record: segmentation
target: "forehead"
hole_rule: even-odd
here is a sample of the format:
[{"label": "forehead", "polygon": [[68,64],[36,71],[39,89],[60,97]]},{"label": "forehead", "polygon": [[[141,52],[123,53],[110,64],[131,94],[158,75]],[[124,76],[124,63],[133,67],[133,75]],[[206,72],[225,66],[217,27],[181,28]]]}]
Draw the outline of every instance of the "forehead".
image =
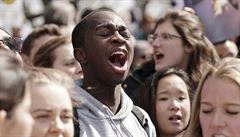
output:
[{"label": "forehead", "polygon": [[203,85],[201,92],[201,99],[203,100],[214,101],[218,101],[225,102],[223,101],[230,102],[236,102],[240,103],[240,89],[239,85],[238,85],[234,82],[228,79],[218,78],[214,77],[211,77],[207,78]]},{"label": "forehead", "polygon": [[74,58],[73,51],[73,47],[69,44],[64,44],[66,45],[59,46],[54,52],[56,56],[56,58],[60,58],[63,59],[71,57]]},{"label": "forehead", "polygon": [[106,24],[107,25],[111,25],[109,24],[116,26],[126,26],[125,22],[116,14],[112,12],[108,11],[100,11],[96,13],[95,13],[88,18],[88,19],[90,23],[90,27],[97,27],[97,26]]},{"label": "forehead", "polygon": [[171,32],[176,32],[176,30],[172,24],[172,23],[169,22],[169,21],[165,21],[162,23],[158,24],[158,25],[155,31],[157,33],[158,32],[162,33]]},{"label": "forehead", "polygon": [[156,87],[160,90],[158,92],[172,91],[176,91],[174,90],[176,89],[180,91],[188,93],[187,86],[185,82],[178,76],[174,74],[169,74],[171,75],[168,75],[162,78],[158,81],[158,86]]},{"label": "forehead", "polygon": [[[34,92],[32,88],[32,93],[33,103],[35,104],[40,102],[46,104],[57,104],[55,103],[61,104],[66,104],[61,106],[65,106],[71,104],[70,101],[71,103],[67,89],[65,87],[58,84],[52,83],[42,83],[40,84],[33,84],[34,90]],[[61,100],[62,100],[61,103],[58,101]]]}]

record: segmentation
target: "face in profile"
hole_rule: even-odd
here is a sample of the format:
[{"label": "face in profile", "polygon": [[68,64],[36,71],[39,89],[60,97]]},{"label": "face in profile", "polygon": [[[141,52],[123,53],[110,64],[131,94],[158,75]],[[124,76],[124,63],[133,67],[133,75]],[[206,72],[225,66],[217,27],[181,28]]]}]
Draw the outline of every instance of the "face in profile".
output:
[{"label": "face in profile", "polygon": [[180,34],[179,34],[170,22],[167,21],[163,23],[158,25],[158,26],[153,34],[155,38],[153,38],[154,40],[150,42],[153,47],[154,57],[155,65],[155,69],[156,71],[160,71],[170,67],[176,67],[181,69],[186,70],[188,59],[189,61],[189,53],[190,51],[183,45],[183,41]]},{"label": "face in profile", "polygon": [[108,11],[100,11],[91,16],[89,19],[92,23],[86,37],[86,46],[87,60],[88,64],[94,72],[98,78],[109,83],[109,81],[113,82],[118,83],[122,82],[127,75],[133,59],[133,41],[132,36],[130,32],[127,28],[125,23],[120,17],[113,13]]},{"label": "face in profile", "polygon": [[175,136],[179,134],[186,129],[187,126],[190,118],[190,100],[187,87],[184,81],[178,76],[174,74],[173,74],[166,76],[158,81],[156,92],[156,117],[159,129],[158,129],[160,133],[158,134],[165,136]]},{"label": "face in profile", "polygon": [[200,107],[200,111],[199,118],[202,131],[203,137],[214,137],[218,136],[225,137],[236,137],[240,135],[240,89],[238,85],[231,81],[226,79],[222,79],[211,77],[209,77],[205,82],[203,85],[201,93]]},{"label": "face in profile", "polygon": [[60,70],[61,70],[66,73],[75,80],[77,80],[83,77],[82,70],[82,69],[78,61],[74,58],[73,51],[73,47],[70,45],[65,45],[57,48],[54,52],[55,56],[55,60],[53,64],[53,68]]},{"label": "face in profile", "polygon": [[69,137],[73,137],[74,130],[73,125],[73,121],[72,119],[73,117],[71,101],[67,89],[60,85],[48,84],[34,84],[33,86],[34,88],[32,92],[32,101],[31,112],[35,122],[33,126],[32,137],[50,137],[54,136]]},{"label": "face in profile", "polygon": [[[9,112],[5,118],[3,125],[4,129],[1,129],[0,131],[3,131],[3,136],[1,137],[12,137],[17,136],[26,137],[30,137],[31,133],[32,126],[33,124],[33,120],[30,111],[31,102],[31,98],[29,92],[26,92],[26,94],[21,103],[17,105],[15,109],[13,110],[11,114]],[[12,116],[7,116],[10,115]],[[0,134],[1,136],[1,132]]]}]

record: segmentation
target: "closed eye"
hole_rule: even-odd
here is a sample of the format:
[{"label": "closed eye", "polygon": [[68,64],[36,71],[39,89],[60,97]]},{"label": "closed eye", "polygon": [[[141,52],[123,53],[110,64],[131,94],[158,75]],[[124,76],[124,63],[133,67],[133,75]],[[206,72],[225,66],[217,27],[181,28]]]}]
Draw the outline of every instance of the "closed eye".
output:
[{"label": "closed eye", "polygon": [[105,27],[100,27],[101,28],[98,28],[96,33],[98,36],[105,37],[109,37],[113,35],[111,34],[113,34],[109,28]]},{"label": "closed eye", "polygon": [[201,112],[205,114],[209,114],[213,111],[211,110],[202,110]]},{"label": "closed eye", "polygon": [[225,112],[231,115],[235,115],[240,114],[240,112],[236,111],[230,111],[228,110]]},{"label": "closed eye", "polygon": [[73,115],[71,114],[63,114],[62,116],[61,114],[61,118],[64,122],[68,122],[68,121],[73,119]]},{"label": "closed eye", "polygon": [[67,66],[71,66],[75,64],[75,62],[69,62],[64,64]]},{"label": "closed eye", "polygon": [[39,120],[48,119],[50,116],[47,114],[41,114],[43,115],[38,115],[33,118],[37,119],[41,119]]},{"label": "closed eye", "polygon": [[106,38],[112,36],[112,34],[109,30],[108,32],[103,32],[99,33],[99,36],[106,37]]}]

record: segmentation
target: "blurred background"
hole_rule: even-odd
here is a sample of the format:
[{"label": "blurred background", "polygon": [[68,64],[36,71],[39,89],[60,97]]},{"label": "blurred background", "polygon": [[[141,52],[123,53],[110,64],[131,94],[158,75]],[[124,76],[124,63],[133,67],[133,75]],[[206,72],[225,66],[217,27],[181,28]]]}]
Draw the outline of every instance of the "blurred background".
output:
[{"label": "blurred background", "polygon": [[[137,40],[146,40],[147,34],[151,33],[156,21],[163,16],[168,10],[175,9],[181,9],[186,6],[193,8],[204,25],[207,37],[214,43],[220,42],[229,39],[233,39],[236,43],[240,34],[240,0],[0,0],[0,27],[10,32],[13,36],[25,38],[31,31],[35,27],[43,25],[46,21],[47,16],[51,15],[52,18],[60,16],[63,16],[70,25],[69,29],[72,29],[78,21],[90,11],[99,8],[108,8],[118,13],[126,22]],[[58,13],[52,15],[53,10],[49,4],[54,2]],[[62,3],[63,1],[67,4],[60,5],[55,3]],[[66,5],[70,4],[70,6]]]}]

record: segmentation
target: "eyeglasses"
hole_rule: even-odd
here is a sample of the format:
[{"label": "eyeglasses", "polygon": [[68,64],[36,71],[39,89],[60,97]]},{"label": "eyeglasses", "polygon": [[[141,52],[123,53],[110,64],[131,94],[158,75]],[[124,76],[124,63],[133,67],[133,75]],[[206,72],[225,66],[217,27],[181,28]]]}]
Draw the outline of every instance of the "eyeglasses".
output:
[{"label": "eyeglasses", "polygon": [[153,34],[149,34],[147,38],[150,43],[157,39],[160,41],[168,41],[174,38],[180,38],[181,40],[182,37],[177,35],[166,33],[162,33],[161,35]]},{"label": "eyeglasses", "polygon": [[4,42],[2,43],[9,47],[12,51],[16,52],[20,52],[21,48],[22,48],[22,44],[23,40],[21,38],[13,37],[14,38],[10,37],[6,37],[1,40],[0,41]]}]

